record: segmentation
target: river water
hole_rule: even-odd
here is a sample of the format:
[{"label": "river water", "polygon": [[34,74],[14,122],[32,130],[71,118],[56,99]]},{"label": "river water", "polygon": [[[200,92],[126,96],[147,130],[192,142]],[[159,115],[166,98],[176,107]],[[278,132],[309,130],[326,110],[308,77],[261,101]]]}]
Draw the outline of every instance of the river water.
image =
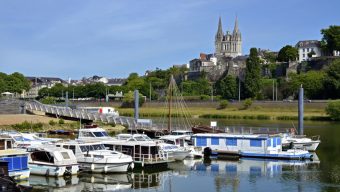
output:
[{"label": "river water", "polygon": [[[242,158],[239,160],[218,160],[214,159],[196,160],[187,159],[182,162],[170,163],[167,169],[159,170],[147,170],[123,174],[111,174],[107,175],[97,174],[81,173],[77,176],[66,178],[49,178],[38,176],[31,176],[29,180],[29,184],[34,187],[33,191],[63,191],[67,192],[78,191],[166,191],[170,192],[175,191],[192,191],[197,192],[218,191],[282,191],[286,192],[291,191],[340,191],[340,123],[324,122],[305,122],[305,134],[309,136],[320,135],[322,141],[316,153],[317,158],[312,161],[292,161],[249,159]],[[220,127],[238,128],[242,127],[247,128],[289,128],[293,126],[291,122],[283,121],[246,121],[242,120],[234,121],[227,121],[217,120]]]}]

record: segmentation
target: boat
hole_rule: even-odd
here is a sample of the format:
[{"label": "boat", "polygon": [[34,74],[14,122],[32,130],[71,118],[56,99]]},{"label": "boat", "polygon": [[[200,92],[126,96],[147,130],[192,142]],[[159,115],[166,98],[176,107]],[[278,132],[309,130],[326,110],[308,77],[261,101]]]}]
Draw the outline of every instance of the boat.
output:
[{"label": "boat", "polygon": [[205,156],[216,155],[221,157],[224,156],[232,156],[249,157],[264,158],[287,159],[312,159],[314,156],[307,151],[302,149],[290,149],[286,151],[282,151],[282,138],[278,135],[268,135],[242,134],[208,133],[203,134],[197,134],[193,135],[194,146],[205,148],[203,150]]},{"label": "boat", "polygon": [[79,140],[75,140],[56,144],[57,147],[62,147],[67,149],[71,149],[74,153],[77,159],[77,161],[80,165],[81,170],[97,173],[107,173],[126,172],[130,169],[133,169],[134,166],[132,157],[124,154],[117,151],[107,150],[103,144],[99,142],[87,142]]},{"label": "boat", "polygon": [[225,133],[225,132],[219,129],[215,129],[209,126],[201,125],[196,125],[192,127],[192,131],[194,134],[203,133]]},{"label": "boat", "polygon": [[167,162],[171,162],[167,153],[162,152],[158,143],[154,141],[145,135],[141,134],[119,134],[114,138],[109,136],[105,130],[99,127],[86,127],[79,129],[78,139],[86,141],[94,141],[99,142],[104,145],[108,149],[113,151],[117,151],[132,157],[135,165],[143,167],[148,166],[167,166]]},{"label": "boat", "polygon": [[42,145],[28,148],[27,150],[30,154],[29,155],[29,167],[31,171],[31,174],[49,176],[55,176],[57,177],[67,175],[74,175],[78,173],[79,169],[79,165],[75,156],[72,150],[54,146],[55,145]]},{"label": "boat", "polygon": [[18,149],[12,149],[13,145],[12,138],[2,136],[1,138],[0,136],[0,160],[8,163],[6,172],[8,172],[8,176],[13,178],[15,180],[26,180],[28,179],[30,174],[30,170],[28,166],[28,152]]},{"label": "boat", "polygon": [[29,134],[25,134],[15,131],[2,131],[0,134],[6,137],[10,137],[13,141],[13,148],[26,148],[31,146],[42,145],[50,143],[50,141],[46,140],[36,137],[31,137],[33,136]]},{"label": "boat", "polygon": [[309,138],[304,135],[298,135],[286,133],[284,134],[282,134],[282,145],[283,149],[288,149],[292,148],[305,149],[309,151],[316,151],[317,148],[321,142],[319,136],[314,136],[310,138]]},{"label": "boat", "polygon": [[[187,136],[189,135],[183,134],[181,135],[166,135],[159,138],[159,140],[163,141],[163,142],[168,144],[175,145],[179,148],[186,149],[184,150],[189,151],[189,154],[187,156],[187,157],[194,158],[203,158],[202,147],[195,147],[189,144],[187,140]],[[181,131],[178,132],[181,133],[185,133],[187,132]]]}]

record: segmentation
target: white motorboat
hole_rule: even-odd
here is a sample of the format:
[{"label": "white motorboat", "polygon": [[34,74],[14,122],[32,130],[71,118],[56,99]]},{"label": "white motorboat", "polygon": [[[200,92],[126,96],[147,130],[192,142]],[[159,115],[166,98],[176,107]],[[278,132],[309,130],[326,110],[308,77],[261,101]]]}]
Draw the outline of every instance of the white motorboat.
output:
[{"label": "white motorboat", "polygon": [[67,149],[71,149],[74,153],[76,157],[78,162],[83,170],[98,173],[104,173],[123,172],[127,172],[131,168],[132,170],[134,166],[132,157],[119,152],[110,150],[106,150],[104,145],[102,143],[98,142],[71,141],[70,141],[69,142],[59,143],[56,146],[62,147]]},{"label": "white motorboat", "polygon": [[189,151],[189,153],[187,157],[194,158],[201,158],[203,157],[203,153],[202,147],[196,147],[188,144],[187,140],[187,136],[189,135],[184,134],[180,134],[178,135],[166,135],[159,138],[162,141],[168,144],[176,145],[177,147],[182,148],[188,151]]},{"label": "white motorboat", "polygon": [[13,139],[13,147],[18,148],[26,148],[32,146],[41,145],[50,143],[50,141],[37,137],[35,137],[30,134],[21,133],[16,131],[2,131],[0,134],[0,135],[7,136]]},{"label": "white motorboat", "polygon": [[314,136],[311,138],[309,138],[304,135],[297,135],[289,134],[285,133],[287,134],[283,134],[282,139],[282,144],[283,148],[290,148],[305,149],[309,151],[316,151],[317,148],[321,141],[320,142],[319,136]]},{"label": "white motorboat", "polygon": [[52,145],[42,145],[28,148],[27,151],[30,152],[29,157],[29,166],[32,174],[49,176],[53,176],[74,175],[78,173],[79,169],[79,165],[75,156],[72,150],[66,149]]}]

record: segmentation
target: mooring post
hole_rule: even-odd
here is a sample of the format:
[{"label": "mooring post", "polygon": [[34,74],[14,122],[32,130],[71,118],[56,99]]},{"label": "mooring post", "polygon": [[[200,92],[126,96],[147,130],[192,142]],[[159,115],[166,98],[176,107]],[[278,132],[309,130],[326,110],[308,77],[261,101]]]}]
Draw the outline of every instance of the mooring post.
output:
[{"label": "mooring post", "polygon": [[134,115],[135,121],[137,124],[137,121],[139,117],[139,92],[140,91],[136,90],[134,92],[134,99],[135,103],[134,108]]},{"label": "mooring post", "polygon": [[299,90],[299,94],[298,107],[298,121],[299,119],[298,126],[298,133],[299,135],[303,135],[304,133],[303,125],[304,111],[304,90],[302,86],[302,84]]}]

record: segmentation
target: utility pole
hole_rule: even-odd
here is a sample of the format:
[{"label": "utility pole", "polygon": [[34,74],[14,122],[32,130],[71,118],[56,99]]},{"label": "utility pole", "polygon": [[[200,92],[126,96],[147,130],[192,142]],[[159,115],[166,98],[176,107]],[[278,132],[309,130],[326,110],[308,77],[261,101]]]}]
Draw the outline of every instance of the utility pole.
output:
[{"label": "utility pole", "polygon": [[149,94],[149,99],[151,103],[151,82],[148,84],[150,85]]},{"label": "utility pole", "polygon": [[273,79],[272,93],[272,100],[274,101],[275,94],[274,90],[275,82]]},{"label": "utility pole", "polygon": [[276,88],[276,102],[277,100],[277,95],[278,97],[277,92],[278,92],[277,87],[277,83],[275,84]]},{"label": "utility pole", "polygon": [[238,83],[238,97],[239,103],[241,100],[240,98],[241,94],[240,96],[241,90],[241,85],[240,80],[240,76],[239,74]]},{"label": "utility pole", "polygon": [[214,100],[213,89],[213,85],[211,85],[211,99],[212,103]]}]

